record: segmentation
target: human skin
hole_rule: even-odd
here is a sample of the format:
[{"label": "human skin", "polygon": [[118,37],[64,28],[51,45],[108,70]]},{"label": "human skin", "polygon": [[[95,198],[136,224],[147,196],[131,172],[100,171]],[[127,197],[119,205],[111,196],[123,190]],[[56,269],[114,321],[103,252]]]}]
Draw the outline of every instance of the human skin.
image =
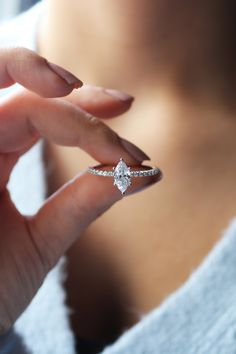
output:
[{"label": "human skin", "polygon": [[[145,313],[157,306],[173,291],[185,281],[190,273],[211,250],[223,230],[235,214],[236,143],[235,96],[235,59],[234,23],[235,5],[233,1],[152,1],[132,0],[111,1],[107,0],[85,1],[47,0],[47,14],[42,21],[39,33],[39,51],[58,63],[80,74],[86,82],[123,89],[135,96],[134,106],[123,118],[106,122],[110,127],[140,144],[163,169],[165,177],[160,186],[118,206],[92,225],[84,234],[82,239],[74,244],[69,253],[69,280],[67,286],[69,301],[81,314],[73,322],[76,333],[84,338],[95,339],[113,338],[139,320],[139,314]],[[73,176],[78,168],[92,162],[83,153],[50,146],[48,159],[53,159],[55,170],[49,178],[51,191]],[[100,299],[93,284],[98,278],[104,289]],[[109,315],[109,306],[117,313],[117,317]],[[86,269],[88,282],[84,280],[82,269]],[[117,288],[122,289],[123,294],[117,294]],[[148,206],[144,214],[142,205]],[[106,317],[104,327],[101,319]],[[110,297],[115,303],[109,302]]]},{"label": "human skin", "polygon": [[[138,148],[126,141],[124,146],[120,137],[91,113],[113,117],[129,109],[132,99],[120,91],[115,92],[122,100],[116,98],[104,89],[92,88],[87,89],[87,102],[84,95],[82,106],[86,105],[87,111],[80,109],[80,98],[75,94],[69,95],[73,89],[81,87],[82,82],[70,73],[28,50],[19,48],[0,50],[0,89],[9,86],[17,82],[26,88],[1,100],[0,123],[1,138],[0,143],[0,167],[1,171],[0,182],[0,334],[5,333],[13,324],[32,299],[49,271],[63,254],[87,226],[121,198],[121,194],[105,179],[82,172],[75,178],[44,203],[35,216],[29,217],[20,214],[12,202],[7,188],[7,184],[12,170],[19,158],[35,144],[42,137],[48,141],[66,146],[74,146],[85,150],[97,160],[103,164],[100,168],[109,168],[121,154],[132,165],[138,166],[147,156]],[[136,192],[158,181],[160,176],[137,180],[127,194]],[[54,222],[61,219],[60,223]]]}]

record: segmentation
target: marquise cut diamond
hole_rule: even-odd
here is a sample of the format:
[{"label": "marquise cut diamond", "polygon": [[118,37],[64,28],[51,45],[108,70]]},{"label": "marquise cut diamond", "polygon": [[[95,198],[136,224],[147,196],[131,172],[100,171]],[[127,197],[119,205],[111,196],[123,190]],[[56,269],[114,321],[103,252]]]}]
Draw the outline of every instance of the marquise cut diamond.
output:
[{"label": "marquise cut diamond", "polygon": [[159,180],[161,177],[161,172],[159,168],[155,167],[143,170],[132,169],[126,165],[126,164],[121,157],[120,160],[117,165],[115,168],[114,166],[112,170],[102,170],[99,168],[88,167],[88,172],[92,174],[97,176],[112,177],[114,178],[114,184],[119,190],[123,195],[127,189],[131,184],[131,178],[136,177],[146,177],[150,176],[159,175]]},{"label": "marquise cut diamond", "polygon": [[121,158],[119,162],[117,165],[114,170],[114,183],[121,192],[123,195],[127,189],[131,184],[131,176],[130,169],[122,159]]}]

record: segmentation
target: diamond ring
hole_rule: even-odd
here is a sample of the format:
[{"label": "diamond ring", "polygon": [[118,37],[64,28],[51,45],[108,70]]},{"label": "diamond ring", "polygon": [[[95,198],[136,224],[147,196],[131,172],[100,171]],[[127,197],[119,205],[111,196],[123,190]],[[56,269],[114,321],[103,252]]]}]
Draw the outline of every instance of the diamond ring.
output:
[{"label": "diamond ring", "polygon": [[131,184],[131,177],[143,177],[157,175],[161,173],[160,169],[156,167],[146,170],[131,170],[131,166],[129,168],[121,157],[120,160],[115,168],[114,166],[112,171],[100,170],[95,168],[89,167],[88,170],[89,173],[99,176],[108,177],[114,177],[114,185],[119,189],[122,194],[124,194],[127,189]]}]

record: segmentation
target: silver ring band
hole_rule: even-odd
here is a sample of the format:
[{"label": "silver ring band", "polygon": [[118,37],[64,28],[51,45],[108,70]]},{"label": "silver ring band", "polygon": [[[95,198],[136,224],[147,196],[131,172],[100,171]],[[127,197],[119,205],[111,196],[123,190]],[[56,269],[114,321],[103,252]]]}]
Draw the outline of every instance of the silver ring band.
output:
[{"label": "silver ring band", "polygon": [[[159,168],[155,167],[149,170],[130,171],[130,177],[143,177],[156,175],[160,173],[160,172]],[[91,168],[88,168],[88,172],[95,175],[99,176],[108,177],[114,177],[114,171],[110,171],[100,170],[93,168],[89,167]]]},{"label": "silver ring band", "polygon": [[146,170],[131,170],[131,166],[129,168],[121,157],[120,160],[115,168],[114,166],[112,171],[106,170],[101,170],[91,167],[89,167],[87,171],[92,174],[94,175],[106,177],[114,177],[114,183],[121,192],[123,194],[124,194],[126,190],[131,184],[131,177],[144,177],[157,175],[161,173],[160,169],[156,167]]}]

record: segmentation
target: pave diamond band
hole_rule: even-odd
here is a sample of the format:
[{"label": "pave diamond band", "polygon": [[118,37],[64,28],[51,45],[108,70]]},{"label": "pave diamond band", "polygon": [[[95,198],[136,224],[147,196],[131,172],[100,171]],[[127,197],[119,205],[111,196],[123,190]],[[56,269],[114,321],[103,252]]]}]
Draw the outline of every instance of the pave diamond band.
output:
[{"label": "pave diamond band", "polygon": [[[156,175],[160,173],[160,172],[159,168],[156,167],[149,170],[134,171],[130,171],[130,177],[143,177]],[[88,171],[90,173],[98,176],[109,177],[114,177],[114,171],[110,171],[100,170],[93,168],[89,168]]]},{"label": "pave diamond band", "polygon": [[114,177],[114,183],[121,192],[123,194],[124,194],[126,190],[131,184],[131,177],[144,177],[157,175],[161,172],[159,168],[155,167],[148,170],[131,170],[131,167],[128,167],[122,158],[121,158],[116,167],[115,168],[114,166],[112,171],[100,170],[95,168],[89,167],[88,170],[89,173],[99,176],[108,177]]}]

